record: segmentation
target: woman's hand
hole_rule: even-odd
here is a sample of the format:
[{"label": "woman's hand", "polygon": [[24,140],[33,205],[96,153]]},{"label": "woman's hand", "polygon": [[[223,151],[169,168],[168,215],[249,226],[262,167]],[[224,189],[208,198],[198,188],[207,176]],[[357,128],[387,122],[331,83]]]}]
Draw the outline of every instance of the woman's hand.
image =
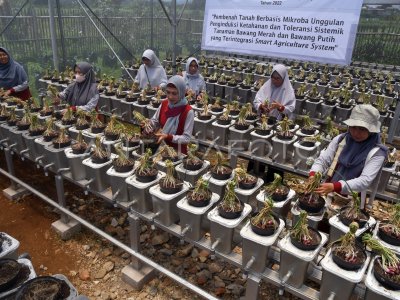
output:
[{"label": "woman's hand", "polygon": [[259,109],[262,113],[269,113],[270,111],[270,107],[268,105],[264,104],[260,104]]},{"label": "woman's hand", "polygon": [[316,190],[315,188],[315,192],[322,195],[325,195],[329,193],[334,191],[334,184],[332,183],[322,183]]},{"label": "woman's hand", "polygon": [[10,96],[11,92],[11,90],[6,90],[4,94],[4,96],[7,96],[5,97]]},{"label": "woman's hand", "polygon": [[273,110],[271,109],[275,109],[279,110],[280,109],[282,105],[278,102],[277,101],[273,101],[271,105],[270,103],[270,109]]},{"label": "woman's hand", "polygon": [[158,137],[158,141],[157,142],[158,144],[162,142],[162,141],[167,139],[168,138],[168,134],[162,133],[156,133],[158,134],[154,134]]}]

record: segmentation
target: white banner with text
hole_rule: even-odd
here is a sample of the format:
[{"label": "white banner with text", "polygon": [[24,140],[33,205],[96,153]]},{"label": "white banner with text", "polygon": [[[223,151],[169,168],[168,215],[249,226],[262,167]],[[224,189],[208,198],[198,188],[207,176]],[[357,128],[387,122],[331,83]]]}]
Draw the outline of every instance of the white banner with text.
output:
[{"label": "white banner with text", "polygon": [[294,0],[271,1],[249,0],[207,0],[204,19],[202,41],[202,49],[235,53],[267,56],[339,64],[350,64],[362,5],[362,0],[345,1],[341,0]]}]

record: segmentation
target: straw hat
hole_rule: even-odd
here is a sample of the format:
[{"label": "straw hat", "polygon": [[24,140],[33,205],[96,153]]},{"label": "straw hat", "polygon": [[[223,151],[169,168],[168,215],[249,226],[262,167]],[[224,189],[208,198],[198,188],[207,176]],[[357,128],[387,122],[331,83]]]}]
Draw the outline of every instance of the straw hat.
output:
[{"label": "straw hat", "polygon": [[367,128],[369,132],[374,133],[379,133],[380,131],[381,124],[379,120],[380,118],[380,114],[378,110],[370,104],[361,104],[355,106],[352,110],[349,120],[344,121],[345,124],[349,126],[355,126]]}]

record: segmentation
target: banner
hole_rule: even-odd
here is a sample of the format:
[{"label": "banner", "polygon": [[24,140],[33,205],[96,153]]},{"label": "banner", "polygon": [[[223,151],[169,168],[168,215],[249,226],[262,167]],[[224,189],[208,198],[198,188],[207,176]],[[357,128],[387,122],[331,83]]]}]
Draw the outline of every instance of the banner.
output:
[{"label": "banner", "polygon": [[246,0],[207,0],[203,26],[202,49],[244,54],[259,55],[337,64],[350,64],[363,0],[284,0],[280,1]]}]

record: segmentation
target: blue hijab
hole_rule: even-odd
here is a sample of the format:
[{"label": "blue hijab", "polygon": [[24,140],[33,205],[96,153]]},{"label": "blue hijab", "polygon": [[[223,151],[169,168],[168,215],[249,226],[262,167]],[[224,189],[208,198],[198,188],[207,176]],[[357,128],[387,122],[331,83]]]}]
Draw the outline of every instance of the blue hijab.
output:
[{"label": "blue hijab", "polygon": [[0,88],[5,88],[9,89],[19,85],[23,83],[28,80],[27,75],[25,71],[21,65],[12,59],[11,55],[9,53],[4,47],[0,47],[0,50],[8,55],[9,60],[7,64],[1,64],[0,62]]},{"label": "blue hijab", "polygon": [[343,135],[346,140],[346,144],[341,153],[338,160],[339,164],[337,169],[332,178],[332,181],[346,180],[350,180],[360,176],[364,167],[365,162],[368,155],[371,150],[375,147],[380,147],[380,153],[377,155],[383,155],[383,156],[387,154],[387,148],[381,144],[380,133],[371,133],[365,141],[361,142],[356,142],[351,136],[349,132],[348,132]]}]

